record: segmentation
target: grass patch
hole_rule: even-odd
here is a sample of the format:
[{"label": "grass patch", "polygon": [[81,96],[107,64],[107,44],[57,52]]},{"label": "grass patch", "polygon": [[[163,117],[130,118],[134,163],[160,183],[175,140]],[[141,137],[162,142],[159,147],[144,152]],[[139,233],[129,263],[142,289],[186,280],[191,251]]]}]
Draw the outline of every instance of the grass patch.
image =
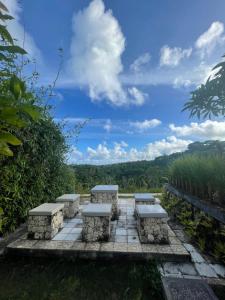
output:
[{"label": "grass patch", "polygon": [[126,300],[162,299],[162,292],[160,275],[156,267],[156,263],[153,261],[143,263],[125,262],[118,261],[114,262],[103,262],[95,261],[95,262],[76,260],[72,261],[57,259],[6,258],[0,262],[0,299],[4,299],[61,300],[79,299],[92,300],[110,299],[114,300],[121,299]]}]

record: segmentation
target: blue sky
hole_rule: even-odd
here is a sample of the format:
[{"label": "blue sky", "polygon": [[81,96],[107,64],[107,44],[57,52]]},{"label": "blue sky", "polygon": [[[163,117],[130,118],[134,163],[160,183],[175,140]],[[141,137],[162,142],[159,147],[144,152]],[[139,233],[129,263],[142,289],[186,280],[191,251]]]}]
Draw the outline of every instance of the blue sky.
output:
[{"label": "blue sky", "polygon": [[52,114],[57,122],[65,122],[68,130],[88,120],[81,131],[78,139],[72,138],[68,141],[70,145],[68,160],[73,163],[85,163],[102,164],[133,160],[152,159],[157,156],[185,150],[190,142],[197,140],[217,139],[225,141],[225,122],[221,120],[197,120],[188,118],[188,113],[181,113],[182,106],[188,99],[191,91],[207,78],[211,69],[221,58],[225,51],[225,4],[224,0],[197,0],[184,1],[176,0],[75,0],[42,0],[36,1],[24,0],[19,3],[14,0],[3,0],[16,19],[9,24],[9,31],[21,42],[25,33],[25,47],[31,57],[35,58],[41,75],[40,83],[48,84],[55,79],[59,63],[58,48],[63,47],[63,65],[56,85],[55,96],[51,101],[55,105]]}]

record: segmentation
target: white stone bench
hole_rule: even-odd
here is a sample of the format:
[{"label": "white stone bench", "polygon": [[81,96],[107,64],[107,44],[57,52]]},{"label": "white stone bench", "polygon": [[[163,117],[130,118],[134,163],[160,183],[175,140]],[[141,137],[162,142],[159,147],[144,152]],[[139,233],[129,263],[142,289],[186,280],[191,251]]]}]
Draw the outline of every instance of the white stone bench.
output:
[{"label": "white stone bench", "polygon": [[155,200],[156,200],[154,196],[150,193],[135,193],[134,196],[135,200],[135,204],[138,205],[151,204],[149,205],[154,204],[155,204]]},{"label": "white stone bench", "polygon": [[139,235],[140,241],[143,243],[149,243],[158,244],[167,243],[169,242],[168,235],[168,227],[167,223],[168,219],[168,215],[166,211],[158,204],[154,204],[156,205],[138,205],[136,206],[137,216],[137,228]]},{"label": "white stone bench", "polygon": [[78,213],[79,209],[80,195],[78,194],[64,194],[56,199],[57,204],[58,203],[62,203],[64,204],[64,208],[63,213],[64,213],[64,217],[68,218],[72,218]]},{"label": "white stone bench", "polygon": [[92,203],[87,205],[84,209],[82,213],[83,218],[83,222],[82,237],[83,241],[89,242],[102,241],[106,241],[109,239],[110,233],[110,223],[112,212],[112,204],[94,204]]},{"label": "white stone bench", "polygon": [[63,212],[64,204],[52,203],[45,203],[29,211],[28,224],[28,237],[34,239],[41,239],[48,240],[53,238],[63,226]]},{"label": "white stone bench", "polygon": [[91,202],[94,203],[108,203],[112,204],[112,217],[113,219],[117,219],[119,214],[118,205],[118,185],[96,185],[95,187],[91,189]]}]

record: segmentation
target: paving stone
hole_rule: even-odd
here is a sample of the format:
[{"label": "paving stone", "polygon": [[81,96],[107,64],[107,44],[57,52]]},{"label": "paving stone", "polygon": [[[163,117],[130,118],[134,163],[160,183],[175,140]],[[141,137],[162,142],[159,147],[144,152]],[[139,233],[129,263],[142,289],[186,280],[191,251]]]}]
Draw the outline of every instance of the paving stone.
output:
[{"label": "paving stone", "polygon": [[138,236],[128,236],[128,243],[140,243]]},{"label": "paving stone", "polygon": [[127,236],[128,235],[116,235],[115,238],[115,242],[120,243],[127,243],[127,239],[128,241]]},{"label": "paving stone", "polygon": [[71,233],[75,233],[80,234],[82,232],[82,228],[80,228],[74,227],[76,228],[72,228],[70,232]]},{"label": "paving stone", "polygon": [[219,277],[224,278],[225,278],[225,267],[223,265],[217,264],[210,264],[210,267],[214,268],[213,269]]},{"label": "paving stone", "polygon": [[179,265],[179,269],[182,274],[182,275],[186,275],[195,276],[197,275],[197,272],[194,266],[194,264],[188,263],[180,263]]},{"label": "paving stone", "polygon": [[213,268],[209,267],[211,266],[205,263],[195,263],[195,267],[199,275],[205,277],[212,277],[217,278],[217,274],[216,273],[213,269]]},{"label": "paving stone", "polygon": [[101,251],[106,251],[109,252],[107,251],[112,252],[113,251],[114,243],[113,242],[109,242],[107,243],[101,243],[100,250]]},{"label": "paving stone", "polygon": [[190,299],[197,300],[218,300],[209,286],[205,281],[199,280],[179,278],[164,278],[162,279],[163,287],[166,297],[166,299],[171,300],[180,300],[178,299],[187,300],[192,300]]},{"label": "paving stone", "polygon": [[185,243],[183,244],[186,249],[190,252],[196,252],[196,250],[191,244]]},{"label": "paving stone", "polygon": [[162,265],[163,266],[163,270],[166,276],[167,273],[168,274],[177,274],[181,275],[181,271],[179,269],[179,264],[174,262],[167,262]]},{"label": "paving stone", "polygon": [[182,244],[180,240],[176,237],[173,237],[169,236],[169,242],[172,244],[177,245],[181,245]]},{"label": "paving stone", "polygon": [[196,251],[192,252],[190,252],[192,261],[196,263],[204,263],[205,261],[203,257]]},{"label": "paving stone", "polygon": [[67,234],[65,233],[66,234],[60,233],[56,235],[53,239],[53,241],[56,240],[54,241],[60,240],[64,240]]},{"label": "paving stone", "polygon": [[138,234],[137,229],[128,229],[127,231],[128,235],[130,235],[137,236]]},{"label": "paving stone", "polygon": [[167,254],[173,254],[173,252],[172,248],[168,245],[157,245],[158,253]]},{"label": "paving stone", "polygon": [[117,228],[116,231],[116,235],[121,235],[126,236],[127,234],[127,230],[125,229]]},{"label": "paving stone", "polygon": [[86,245],[84,249],[86,251],[99,251],[100,249],[101,244],[96,242],[91,242],[93,243],[86,243]]},{"label": "paving stone", "polygon": [[60,232],[59,234],[66,234],[70,233],[72,228],[63,228]]},{"label": "paving stone", "polygon": [[142,252],[142,249],[141,244],[133,243],[135,244],[129,243],[128,243],[127,247],[127,251],[130,252],[140,252],[138,253]]},{"label": "paving stone", "polygon": [[115,252],[125,252],[126,254],[127,250],[127,243],[114,243],[113,250]]},{"label": "paving stone", "polygon": [[145,253],[158,253],[158,250],[156,245],[150,244],[141,244],[142,248],[142,251]]},{"label": "paving stone", "polygon": [[74,242],[72,246],[72,248],[73,250],[82,251],[85,249],[86,243],[82,242]]}]

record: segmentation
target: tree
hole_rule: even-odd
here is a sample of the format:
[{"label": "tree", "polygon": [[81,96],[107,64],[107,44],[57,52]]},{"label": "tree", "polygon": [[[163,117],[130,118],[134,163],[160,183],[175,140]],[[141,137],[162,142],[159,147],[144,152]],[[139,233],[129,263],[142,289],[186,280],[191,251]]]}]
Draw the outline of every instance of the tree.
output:
[{"label": "tree", "polygon": [[[190,111],[190,117],[197,116],[198,118],[202,117],[205,118],[215,116],[225,116],[225,60],[223,60],[214,67],[212,71],[215,71],[215,75],[208,78],[205,84],[203,84],[198,88],[195,91],[191,92],[191,98],[184,106],[183,111],[187,110]],[[225,55],[222,57],[225,58]]]},{"label": "tree", "polygon": [[[14,44],[13,38],[8,31],[6,26],[0,24],[0,101],[0,155],[9,156],[13,156],[13,151],[9,145],[21,145],[22,141],[13,133],[14,130],[22,128],[28,125],[30,119],[37,120],[40,116],[40,109],[33,103],[34,101],[33,94],[27,91],[26,83],[16,75],[16,65],[17,55],[22,55],[26,54],[26,51],[20,47]],[[13,17],[7,14],[8,10],[0,0],[0,19],[3,23],[7,20],[13,19]]]}]

